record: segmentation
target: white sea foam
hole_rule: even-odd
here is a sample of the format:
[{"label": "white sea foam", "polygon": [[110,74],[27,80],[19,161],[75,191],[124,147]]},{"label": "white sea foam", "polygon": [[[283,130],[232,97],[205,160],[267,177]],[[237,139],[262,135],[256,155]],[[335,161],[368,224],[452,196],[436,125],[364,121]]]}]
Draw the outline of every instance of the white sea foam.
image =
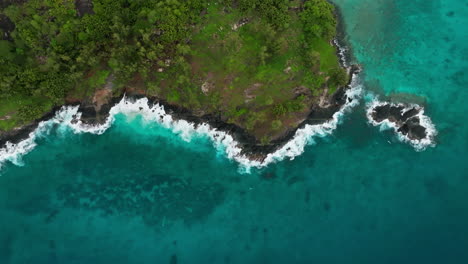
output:
[{"label": "white sea foam", "polygon": [[33,149],[37,145],[36,140],[41,137],[46,135],[50,131],[51,127],[58,125],[60,130],[65,128],[68,123],[69,125],[73,117],[77,112],[78,106],[73,107],[68,105],[67,107],[63,107],[57,112],[53,118],[45,121],[40,122],[35,130],[29,134],[29,137],[22,141],[16,144],[9,142],[6,143],[5,147],[0,149],[0,169],[5,162],[9,161],[16,165],[20,166],[23,165],[22,157]]},{"label": "white sea foam", "polygon": [[[403,104],[398,104],[380,101],[376,97],[367,104],[367,108],[366,115],[369,123],[375,126],[379,126],[381,131],[389,129],[393,129],[397,136],[400,141],[407,143],[414,147],[417,151],[421,151],[425,150],[428,146],[435,147],[435,136],[437,135],[437,131],[434,125],[429,117],[424,114],[424,107],[414,104],[405,105]],[[375,121],[372,117],[375,108],[379,106],[387,105],[388,104],[395,107],[402,106],[405,108],[401,111],[404,113],[413,108],[415,108],[419,110],[418,114],[414,117],[418,117],[420,121],[420,125],[426,128],[426,137],[422,139],[412,139],[397,130],[400,128],[395,123],[385,119],[380,122]]]},{"label": "white sea foam", "polygon": [[164,106],[157,104],[149,107],[147,98],[130,101],[124,98],[117,104],[111,108],[109,116],[105,123],[101,125],[91,125],[85,124],[80,121],[81,114],[78,110],[78,106],[70,107],[64,107],[56,113],[55,117],[49,120],[41,122],[36,130],[30,133],[28,138],[16,144],[7,143],[5,148],[0,149],[0,165],[6,161],[9,161],[17,165],[22,165],[21,157],[31,151],[36,145],[36,139],[48,133],[52,127],[58,125],[58,129],[70,129],[75,133],[85,133],[102,134],[111,126],[115,119],[116,114],[120,113],[130,116],[140,114],[146,120],[152,122],[156,122],[178,134],[184,141],[189,141],[195,136],[207,136],[218,150],[224,152],[228,158],[236,161],[240,163],[243,169],[248,170],[252,167],[263,167],[273,162],[281,161],[286,158],[292,159],[297,156],[303,153],[306,145],[313,143],[315,137],[323,137],[332,133],[339,123],[342,116],[353,107],[359,103],[359,98],[362,91],[362,87],[358,82],[357,75],[354,74],[351,88],[346,91],[346,95],[352,100],[347,102],[340,111],[336,112],[330,120],[322,124],[312,125],[305,125],[305,127],[297,130],[293,138],[282,147],[276,151],[270,154],[262,161],[252,160],[241,154],[242,150],[238,142],[236,142],[232,136],[225,132],[216,129],[205,123],[196,125],[183,120],[176,120],[169,114],[165,111]]},{"label": "white sea foam", "polygon": [[346,60],[346,54],[349,50],[348,48],[340,45],[339,41],[335,38],[334,40],[333,38],[333,43],[338,49],[338,53],[340,60],[341,63],[343,67],[349,67],[349,66]]},{"label": "white sea foam", "polygon": [[293,159],[304,152],[305,146],[314,142],[314,137],[323,137],[331,134],[336,128],[342,119],[342,117],[354,107],[359,104],[359,99],[362,92],[362,86],[358,80],[357,75],[355,75],[351,84],[351,88],[346,91],[347,97],[351,99],[342,107],[340,111],[336,112],[330,120],[322,124],[311,125],[307,125],[303,128],[299,129],[291,140],[278,150],[268,155],[263,164],[266,165],[272,162],[282,160],[286,158]]},{"label": "white sea foam", "polygon": [[[130,102],[125,97],[117,104],[111,108],[108,119],[102,125],[91,125],[83,123],[80,119],[81,114],[78,110],[78,106],[72,107],[64,107],[56,113],[55,117],[49,120],[41,122],[36,130],[30,133],[28,138],[16,144],[8,143],[0,151],[0,168],[5,161],[10,161],[17,165],[22,165],[21,157],[31,151],[36,145],[36,139],[49,131],[54,124],[60,124],[60,129],[71,128],[74,133],[82,133],[103,134],[114,122],[116,114],[121,113],[128,115],[141,114],[145,120],[156,122],[178,134],[184,141],[190,141],[193,136],[207,136],[213,143],[216,149],[225,153],[228,159],[237,161],[241,166],[242,170],[248,171],[253,167],[259,168],[264,167],[271,163],[280,161],[287,158],[292,159],[303,153],[306,146],[313,143],[315,137],[324,137],[331,134],[336,128],[345,113],[358,104],[363,89],[357,74],[353,74],[350,86],[346,93],[348,99],[339,111],[334,114],[331,119],[321,124],[309,125],[297,130],[292,139],[279,149],[269,154],[263,161],[253,160],[242,154],[242,150],[239,143],[229,134],[218,130],[205,123],[196,125],[183,120],[174,120],[172,116],[166,113],[163,106],[158,104],[149,107],[147,97]],[[345,57],[348,48],[340,46],[338,41],[334,39],[334,43],[338,48],[341,63],[344,67],[348,67]]]}]

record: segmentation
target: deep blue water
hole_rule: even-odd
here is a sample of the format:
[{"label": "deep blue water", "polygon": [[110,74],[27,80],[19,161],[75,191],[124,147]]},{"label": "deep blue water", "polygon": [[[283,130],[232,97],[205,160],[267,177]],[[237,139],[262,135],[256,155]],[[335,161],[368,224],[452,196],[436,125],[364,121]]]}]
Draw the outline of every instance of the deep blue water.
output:
[{"label": "deep blue water", "polygon": [[290,263],[468,263],[468,126],[467,121],[468,71],[468,2],[461,0],[334,0],[342,9],[349,41],[356,61],[364,66],[365,90],[391,97],[408,98],[407,93],[418,95],[425,101],[426,111],[438,129],[437,146],[418,153],[411,146],[400,142],[391,131],[380,131],[367,123],[364,114],[365,101],[348,114],[334,133],[307,147],[305,153],[291,161],[287,160],[247,174],[239,173],[239,166],[214,148],[208,139],[195,138],[189,144],[158,124],[144,122],[141,117],[118,116],[113,126],[102,135],[79,134],[53,129],[49,135],[38,140],[38,146],[23,158],[24,167],[6,163],[0,172],[0,263]]}]

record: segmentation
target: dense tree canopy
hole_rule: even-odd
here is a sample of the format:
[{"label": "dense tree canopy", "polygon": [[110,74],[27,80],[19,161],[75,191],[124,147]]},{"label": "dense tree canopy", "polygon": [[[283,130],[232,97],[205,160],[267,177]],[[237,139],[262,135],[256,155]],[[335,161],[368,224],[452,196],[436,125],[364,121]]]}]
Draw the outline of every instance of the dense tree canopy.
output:
[{"label": "dense tree canopy", "polygon": [[301,18],[304,24],[304,30],[308,33],[314,37],[323,37],[329,39],[333,38],[336,33],[336,26],[337,22],[333,12],[333,6],[326,1],[318,0],[310,0],[305,2],[303,11],[301,14]]},{"label": "dense tree canopy", "polygon": [[[36,118],[53,106],[62,104],[67,97],[82,97],[105,83],[106,79],[112,74],[115,87],[122,87],[131,81],[140,80],[150,92],[161,92],[170,102],[183,101],[186,106],[199,107],[204,104],[216,105],[222,97],[218,91],[210,92],[207,99],[199,99],[201,92],[199,88],[194,87],[194,75],[197,65],[193,58],[212,51],[202,49],[199,45],[206,45],[208,37],[213,44],[221,37],[227,37],[219,42],[226,54],[237,54],[243,48],[245,61],[237,61],[235,56],[223,58],[227,61],[223,69],[238,74],[244,72],[247,77],[262,81],[268,80],[279,61],[293,62],[284,56],[293,56],[297,52],[290,49],[297,47],[305,56],[288,70],[291,80],[299,78],[312,88],[318,88],[325,80],[317,74],[319,70],[324,71],[334,67],[323,65],[329,61],[318,52],[323,47],[314,43],[326,43],[335,36],[336,21],[333,12],[333,6],[324,0],[293,1],[285,0],[137,0],[29,0],[4,2],[0,10],[0,103],[8,100],[18,102],[16,107],[10,104],[7,110],[0,109],[0,113],[18,113],[19,121]],[[275,116],[304,109],[302,99],[276,103],[271,96],[265,99],[265,104]],[[223,16],[226,20],[239,18],[252,23],[241,33],[236,33],[234,28],[228,35],[222,25]],[[342,85],[347,76],[342,71],[331,71],[334,86]],[[247,60],[255,70],[247,71],[244,64]],[[316,71],[297,70],[301,67],[312,68]],[[291,16],[295,12],[301,12],[297,18]],[[242,79],[236,83],[242,86]],[[291,36],[296,43],[291,44]]]}]

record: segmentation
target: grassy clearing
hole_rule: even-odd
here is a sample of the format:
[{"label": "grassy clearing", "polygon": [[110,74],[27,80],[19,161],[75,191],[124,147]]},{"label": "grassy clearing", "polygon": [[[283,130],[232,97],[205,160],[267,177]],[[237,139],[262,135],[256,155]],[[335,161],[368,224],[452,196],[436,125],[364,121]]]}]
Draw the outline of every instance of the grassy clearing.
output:
[{"label": "grassy clearing", "polygon": [[320,71],[324,72],[328,72],[332,69],[337,68],[339,67],[339,63],[338,58],[336,54],[336,49],[328,42],[322,39],[313,39],[312,43],[311,44],[314,50],[318,52],[320,55]]},{"label": "grassy clearing", "polygon": [[305,119],[312,105],[317,104],[325,89],[331,93],[346,80],[346,74],[340,69],[334,47],[329,43],[336,32],[336,20],[333,14],[333,6],[325,0],[290,1],[278,0],[193,0],[189,1],[171,0],[110,1],[106,0],[93,0],[93,12],[76,12],[75,1],[68,0],[59,5],[55,0],[31,0],[0,10],[16,25],[10,40],[0,40],[0,100],[1,105],[0,128],[8,129],[34,119],[48,111],[52,106],[70,102],[90,101],[98,89],[102,88],[112,75],[113,94],[117,96],[126,88],[146,93],[187,108],[198,114],[215,114],[228,121],[246,129],[260,141],[266,143],[282,135]]},{"label": "grassy clearing", "polygon": [[[302,28],[302,24],[296,11],[289,11],[290,18],[289,27],[285,30],[277,30],[260,18],[254,12],[247,14],[233,9],[227,14],[222,6],[211,5],[201,23],[194,29],[191,40],[191,51],[187,56],[190,67],[190,85],[181,88],[176,78],[171,78],[166,73],[160,74],[159,95],[173,102],[208,113],[213,112],[221,113],[229,121],[245,128],[260,139],[267,137],[271,139],[281,134],[290,127],[300,122],[307,114],[311,105],[315,103],[327,85],[326,80],[331,70],[339,67],[335,49],[328,41],[317,37],[307,44]],[[318,59],[314,61],[307,56],[318,53]],[[299,104],[297,97],[302,96]]]},{"label": "grassy clearing", "polygon": [[[35,118],[39,118],[46,112],[52,110],[53,104],[49,99],[42,97],[32,97],[15,96],[7,98],[0,98],[0,129],[5,131],[28,122],[30,119],[30,115],[33,119]],[[26,117],[20,113],[27,111],[30,114]]]}]

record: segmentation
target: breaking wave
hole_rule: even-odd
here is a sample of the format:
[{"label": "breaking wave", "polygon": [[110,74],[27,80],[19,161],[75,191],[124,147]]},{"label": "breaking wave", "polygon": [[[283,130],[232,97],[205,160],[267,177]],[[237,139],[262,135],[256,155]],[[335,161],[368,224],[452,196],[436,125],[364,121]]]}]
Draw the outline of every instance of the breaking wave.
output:
[{"label": "breaking wave", "polygon": [[[252,167],[259,168],[264,167],[269,164],[287,159],[293,159],[303,153],[306,146],[315,142],[314,138],[326,136],[332,134],[340,122],[343,116],[359,103],[363,88],[357,73],[353,73],[350,87],[346,91],[347,100],[340,110],[333,115],[331,119],[321,124],[307,125],[297,130],[293,138],[275,152],[271,153],[262,161],[252,160],[243,155],[238,142],[228,133],[218,130],[205,123],[199,124],[190,123],[184,120],[175,120],[171,115],[166,113],[164,106],[155,103],[151,108],[148,104],[148,99],[144,98],[131,102],[124,97],[119,103],[112,107],[105,123],[101,125],[88,125],[80,121],[81,114],[78,110],[79,106],[63,106],[52,119],[40,122],[36,130],[30,133],[28,138],[16,144],[8,142],[4,148],[0,149],[0,169],[7,160],[18,166],[23,165],[22,157],[37,146],[36,139],[49,133],[52,127],[57,126],[61,129],[71,129],[75,133],[90,133],[99,135],[104,133],[113,123],[117,114],[121,113],[126,115],[141,114],[145,120],[157,122],[180,136],[184,141],[190,141],[193,136],[207,136],[213,143],[217,150],[225,153],[228,159],[238,161],[243,171],[248,172]],[[345,55],[348,51],[346,47],[340,46],[339,41],[333,40],[337,48],[342,66],[347,67]]]},{"label": "breaking wave", "polygon": [[260,168],[266,166],[271,163],[283,160],[287,158],[291,159],[303,153],[306,145],[313,143],[315,137],[323,137],[332,133],[336,128],[340,121],[341,117],[353,107],[359,103],[359,98],[362,91],[362,87],[358,80],[357,75],[354,75],[350,88],[346,92],[348,99],[346,104],[342,107],[340,111],[336,112],[330,120],[322,124],[308,125],[298,130],[290,141],[276,151],[267,155],[263,161],[252,160],[241,154],[242,150],[232,136],[225,132],[216,129],[205,123],[199,124],[191,123],[184,120],[176,120],[169,114],[165,110],[163,105],[155,104],[150,108],[147,97],[132,102],[124,98],[117,104],[111,108],[109,116],[104,124],[95,126],[85,124],[80,121],[81,114],[78,110],[78,106],[66,106],[61,108],[52,119],[40,123],[35,131],[31,132],[28,138],[16,144],[8,142],[4,148],[0,149],[0,167],[4,162],[9,161],[21,167],[22,163],[21,157],[31,151],[37,144],[35,139],[47,135],[52,127],[57,126],[61,129],[70,129],[75,133],[91,133],[99,135],[104,133],[113,123],[117,114],[121,113],[127,115],[141,114],[145,120],[156,122],[165,127],[171,129],[174,133],[179,135],[184,141],[190,141],[193,136],[207,136],[218,150],[224,152],[229,159],[234,160],[240,163],[243,170],[247,171],[253,167]]},{"label": "breaking wave", "polygon": [[[379,126],[381,131],[392,129],[396,134],[398,139],[403,142],[407,143],[414,147],[416,151],[421,151],[425,150],[428,146],[435,147],[435,136],[437,135],[437,131],[434,125],[429,117],[424,114],[424,107],[414,104],[407,105],[391,103],[377,100],[379,98],[373,98],[367,105],[366,115],[369,123],[375,126]],[[388,105],[396,107],[403,106],[402,114],[414,107],[420,111],[413,117],[418,117],[420,125],[426,129],[426,137],[421,139],[412,139],[402,133],[398,131],[399,128],[396,123],[392,122],[386,118],[380,122],[375,121],[372,117],[372,112],[373,114],[375,108],[383,105]]]},{"label": "breaking wave", "polygon": [[9,142],[2,148],[0,148],[0,170],[3,164],[7,161],[9,161],[16,165],[21,166],[23,165],[22,157],[26,154],[30,152],[37,145],[36,140],[41,137],[45,136],[51,131],[52,127],[57,126],[59,130],[63,129],[72,121],[78,110],[78,106],[64,106],[58,111],[56,113],[54,117],[48,120],[40,122],[37,127],[34,131],[30,133],[28,138],[16,144]]}]

